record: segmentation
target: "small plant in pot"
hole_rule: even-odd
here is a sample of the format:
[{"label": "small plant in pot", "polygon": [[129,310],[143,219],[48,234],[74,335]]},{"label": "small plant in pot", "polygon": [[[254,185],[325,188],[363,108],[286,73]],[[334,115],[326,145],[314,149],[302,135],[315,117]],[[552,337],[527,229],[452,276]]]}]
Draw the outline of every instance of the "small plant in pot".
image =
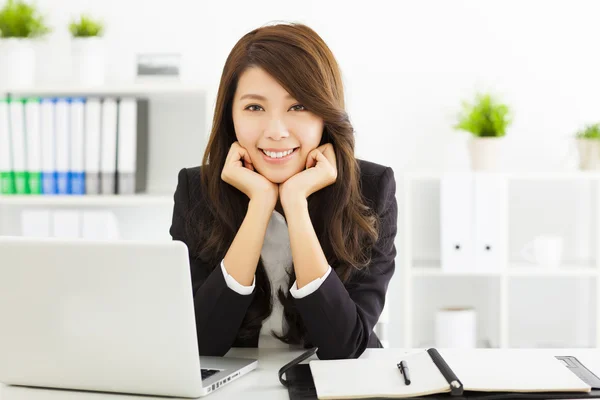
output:
[{"label": "small plant in pot", "polygon": [[105,79],[105,48],[103,35],[104,33],[104,24],[100,21],[83,14],[77,19],[72,20],[68,27],[72,37],[72,64],[73,80],[78,84],[95,86],[103,84]]},{"label": "small plant in pot", "polygon": [[501,168],[503,152],[502,145],[506,134],[506,130],[512,122],[512,116],[509,107],[505,104],[501,103],[490,94],[484,94],[478,93],[473,102],[462,101],[462,110],[458,117],[458,121],[454,128],[469,132],[471,136],[469,143],[469,149],[471,160],[471,165],[473,170],[493,171]]},{"label": "small plant in pot", "polygon": [[46,25],[44,16],[40,14],[35,5],[27,3],[23,0],[8,0],[0,9],[0,61],[0,84],[11,88],[30,87],[35,83],[35,57],[34,40],[44,37],[50,32],[50,28]]},{"label": "small plant in pot", "polygon": [[579,158],[579,168],[582,170],[600,170],[600,123],[589,124],[582,128],[575,134]]}]

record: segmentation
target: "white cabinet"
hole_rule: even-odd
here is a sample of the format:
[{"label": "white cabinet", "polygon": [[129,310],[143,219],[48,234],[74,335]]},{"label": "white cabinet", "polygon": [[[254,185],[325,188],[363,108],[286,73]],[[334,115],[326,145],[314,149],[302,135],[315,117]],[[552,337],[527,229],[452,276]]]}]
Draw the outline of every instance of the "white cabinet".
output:
[{"label": "white cabinet", "polygon": [[[403,178],[399,222],[403,223],[399,230],[402,236],[399,255],[401,259],[401,307],[403,348],[433,346],[435,311],[444,307],[475,307],[477,314],[477,345],[483,347],[600,347],[600,249],[598,229],[600,225],[599,195],[600,185],[600,174],[584,172],[550,173],[504,173],[491,175],[506,179],[508,190],[508,231],[504,266],[497,272],[475,264],[469,271],[451,272],[444,271],[441,266],[441,241],[440,194],[444,173],[414,173],[398,174]],[[536,236],[549,233],[560,235],[564,240],[563,262],[557,267],[538,266],[522,258],[522,247]],[[486,172],[470,172],[485,180]]]}]

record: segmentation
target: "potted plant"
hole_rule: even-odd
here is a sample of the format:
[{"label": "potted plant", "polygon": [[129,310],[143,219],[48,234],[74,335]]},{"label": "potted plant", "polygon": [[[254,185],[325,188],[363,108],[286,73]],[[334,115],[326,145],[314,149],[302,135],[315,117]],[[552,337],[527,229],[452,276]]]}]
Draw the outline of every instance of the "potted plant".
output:
[{"label": "potted plant", "polygon": [[72,37],[72,75],[75,82],[82,85],[103,85],[105,78],[105,49],[103,36],[104,32],[104,25],[101,21],[93,19],[86,15],[81,15],[78,20],[72,20],[69,26],[69,30]]},{"label": "potted plant", "polygon": [[579,158],[579,166],[581,170],[595,170],[600,169],[600,123],[589,124],[582,128],[575,134]]},{"label": "potted plant", "polygon": [[51,31],[45,23],[45,19],[33,4],[28,4],[23,0],[7,0],[6,4],[0,9],[0,61],[0,78],[5,86],[14,87],[31,87],[35,81],[35,52],[33,41],[45,35]]},{"label": "potted plant", "polygon": [[484,94],[478,93],[473,103],[463,101],[462,106],[462,111],[458,116],[458,121],[454,128],[466,131],[472,134],[469,143],[469,149],[472,169],[477,170],[496,170],[500,167],[503,154],[502,147],[507,128],[512,122],[512,117],[508,106],[498,101],[490,94]]}]

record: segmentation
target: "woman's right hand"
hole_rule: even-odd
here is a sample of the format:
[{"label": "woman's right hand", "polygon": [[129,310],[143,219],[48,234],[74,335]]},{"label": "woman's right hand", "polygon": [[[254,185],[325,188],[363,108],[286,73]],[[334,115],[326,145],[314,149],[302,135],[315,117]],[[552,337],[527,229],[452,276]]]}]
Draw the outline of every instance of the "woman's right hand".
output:
[{"label": "woman's right hand", "polygon": [[236,141],[231,146],[224,165],[221,176],[222,180],[236,188],[248,196],[250,200],[256,200],[265,201],[275,207],[278,199],[279,191],[278,185],[268,180],[268,179],[256,172],[253,165],[247,150]]}]

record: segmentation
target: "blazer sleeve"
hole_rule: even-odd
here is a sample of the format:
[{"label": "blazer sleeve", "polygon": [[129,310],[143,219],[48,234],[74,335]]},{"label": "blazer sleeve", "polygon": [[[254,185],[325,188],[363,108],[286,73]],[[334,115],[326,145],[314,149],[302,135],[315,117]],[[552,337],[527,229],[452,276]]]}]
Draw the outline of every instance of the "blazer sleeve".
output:
[{"label": "blazer sleeve", "polygon": [[174,206],[172,222],[170,233],[173,239],[181,241],[187,245],[190,258],[190,263],[199,354],[213,356],[223,356],[232,347],[247,310],[254,296],[254,291],[248,295],[242,295],[229,288],[219,265],[210,265],[191,254],[192,244],[198,239],[189,237],[185,227],[192,201],[201,201],[202,196],[195,196],[191,199],[189,190],[188,173],[185,168],[178,173],[178,182],[174,197]]},{"label": "blazer sleeve", "polygon": [[395,269],[396,248],[394,243],[397,231],[397,219],[398,209],[395,195],[396,187],[393,170],[389,167],[384,170],[379,181],[377,212],[381,222],[380,235],[373,247],[371,263],[365,272],[357,272],[345,285],[335,273],[330,274],[317,291],[303,298],[294,300],[304,323],[311,343],[318,348],[317,355],[320,359],[358,358],[367,347],[370,337],[383,309],[388,285]]}]

